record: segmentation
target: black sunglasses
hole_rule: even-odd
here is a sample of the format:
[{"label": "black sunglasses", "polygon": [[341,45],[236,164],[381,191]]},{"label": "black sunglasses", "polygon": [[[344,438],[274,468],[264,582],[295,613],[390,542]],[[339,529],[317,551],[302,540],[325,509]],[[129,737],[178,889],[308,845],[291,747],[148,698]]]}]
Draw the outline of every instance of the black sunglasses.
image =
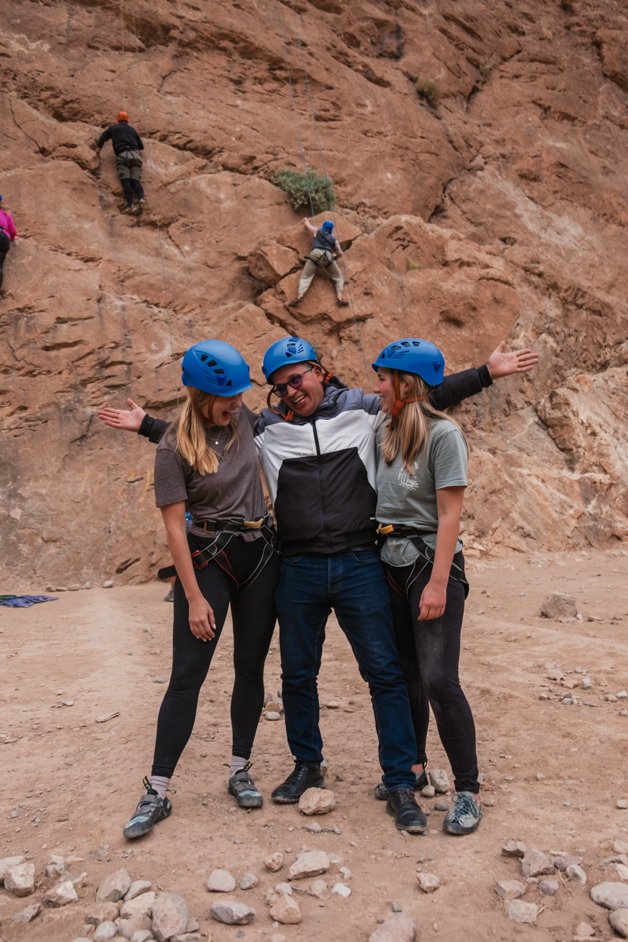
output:
[{"label": "black sunglasses", "polygon": [[290,376],[285,383],[280,383],[275,385],[271,388],[270,392],[280,398],[282,398],[287,394],[289,386],[296,390],[303,386],[303,377],[315,368],[313,364],[300,373],[296,373]]}]

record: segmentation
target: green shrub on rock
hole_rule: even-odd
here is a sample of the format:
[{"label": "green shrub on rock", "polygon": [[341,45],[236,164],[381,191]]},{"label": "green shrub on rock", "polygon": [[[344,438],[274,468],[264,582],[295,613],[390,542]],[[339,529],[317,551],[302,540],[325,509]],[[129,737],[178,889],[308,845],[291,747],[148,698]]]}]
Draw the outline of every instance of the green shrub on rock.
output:
[{"label": "green shrub on rock", "polygon": [[332,183],[329,177],[320,175],[309,168],[303,173],[287,168],[283,168],[273,175],[272,182],[285,192],[289,198],[293,209],[298,210],[304,206],[308,207],[313,214],[332,209],[335,200]]}]

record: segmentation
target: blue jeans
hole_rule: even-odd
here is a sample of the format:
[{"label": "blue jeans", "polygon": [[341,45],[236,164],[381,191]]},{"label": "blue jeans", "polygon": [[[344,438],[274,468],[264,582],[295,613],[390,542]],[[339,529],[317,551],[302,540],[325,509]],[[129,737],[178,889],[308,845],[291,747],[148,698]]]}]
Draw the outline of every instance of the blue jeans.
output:
[{"label": "blue jeans", "polygon": [[396,650],[388,588],[378,551],[367,549],[331,555],[306,555],[282,558],[276,602],[280,631],[283,697],[287,735],[290,748],[296,760],[312,764],[321,763],[323,744],[319,726],[319,708],[317,677],[320,669],[327,618],[333,608],[354,653],[362,676],[369,685],[379,743],[379,758],[383,773],[383,782],[393,791],[413,786],[415,777],[411,770],[416,751],[408,697]]}]

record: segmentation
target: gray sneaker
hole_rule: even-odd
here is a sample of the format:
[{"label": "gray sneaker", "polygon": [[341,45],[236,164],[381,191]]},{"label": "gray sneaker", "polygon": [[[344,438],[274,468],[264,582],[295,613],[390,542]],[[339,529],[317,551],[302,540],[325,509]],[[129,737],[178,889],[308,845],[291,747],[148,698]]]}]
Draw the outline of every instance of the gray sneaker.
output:
[{"label": "gray sneaker", "polygon": [[236,771],[229,779],[228,784],[228,793],[234,796],[239,807],[248,809],[262,807],[263,801],[263,797],[249,773],[250,762],[244,767]]},{"label": "gray sneaker", "polygon": [[482,816],[481,804],[474,793],[463,791],[456,795],[454,807],[449,810],[443,821],[443,828],[447,833],[458,836],[469,834],[476,830]]},{"label": "gray sneaker", "polygon": [[146,789],[146,793],[140,800],[133,815],[126,824],[123,831],[124,839],[134,839],[150,832],[156,823],[170,816],[172,809],[172,804],[168,798],[162,798],[150,785],[148,779],[144,778],[143,783]]}]

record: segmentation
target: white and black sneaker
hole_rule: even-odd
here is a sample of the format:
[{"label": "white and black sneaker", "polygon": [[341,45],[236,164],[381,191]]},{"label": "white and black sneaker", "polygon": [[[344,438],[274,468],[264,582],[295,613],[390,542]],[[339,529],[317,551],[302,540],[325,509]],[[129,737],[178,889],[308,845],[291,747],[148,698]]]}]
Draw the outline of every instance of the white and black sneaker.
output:
[{"label": "white and black sneaker", "polygon": [[144,777],[143,782],[147,792],[140,800],[133,815],[126,824],[123,831],[124,839],[134,839],[140,837],[150,832],[156,823],[170,816],[172,809],[172,804],[168,798],[163,798],[152,788],[148,779]]}]

